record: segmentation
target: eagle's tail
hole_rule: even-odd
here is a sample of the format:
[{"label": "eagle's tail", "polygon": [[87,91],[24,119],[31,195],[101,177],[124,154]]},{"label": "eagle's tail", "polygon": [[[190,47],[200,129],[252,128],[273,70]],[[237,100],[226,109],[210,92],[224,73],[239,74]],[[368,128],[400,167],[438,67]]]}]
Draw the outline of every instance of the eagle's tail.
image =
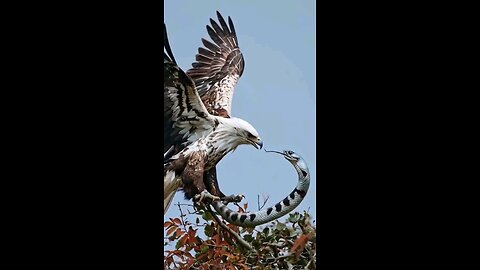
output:
[{"label": "eagle's tail", "polygon": [[170,205],[173,200],[175,194],[179,187],[181,186],[182,182],[178,177],[174,177],[176,176],[174,171],[167,171],[167,172],[164,177],[164,215],[165,215]]}]

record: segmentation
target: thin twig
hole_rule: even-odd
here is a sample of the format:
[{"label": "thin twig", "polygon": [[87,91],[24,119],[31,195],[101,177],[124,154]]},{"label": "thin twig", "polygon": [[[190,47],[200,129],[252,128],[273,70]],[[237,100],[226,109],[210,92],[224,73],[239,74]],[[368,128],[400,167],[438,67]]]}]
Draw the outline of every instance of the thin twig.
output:
[{"label": "thin twig", "polygon": [[194,205],[193,204],[189,204],[179,203],[178,201],[177,205],[185,206],[189,206],[194,207]]},{"label": "thin twig", "polygon": [[265,199],[265,197],[266,196],[262,195],[263,200],[263,204],[264,205],[260,206],[260,195],[257,195],[257,197],[258,211],[259,211],[264,207],[269,199],[269,197],[268,195]]},{"label": "thin twig", "polygon": [[180,216],[182,223],[183,226],[186,233],[188,231],[186,227],[186,226],[183,216],[184,218],[184,215],[180,205],[180,203],[177,204],[177,205],[179,209],[181,215]]},{"label": "thin twig", "polygon": [[260,196],[261,195],[257,194],[257,199],[258,211],[260,211]]},{"label": "thin twig", "polygon": [[187,209],[188,214],[196,214],[194,215],[200,214],[199,210],[196,210],[192,212],[189,212],[191,211]]}]

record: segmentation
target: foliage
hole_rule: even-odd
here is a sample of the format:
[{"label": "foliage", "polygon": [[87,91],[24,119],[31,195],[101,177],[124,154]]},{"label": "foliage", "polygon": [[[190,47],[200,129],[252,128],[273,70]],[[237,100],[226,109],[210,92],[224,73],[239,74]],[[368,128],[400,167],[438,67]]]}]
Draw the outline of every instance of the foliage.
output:
[{"label": "foliage", "polygon": [[[255,228],[243,228],[230,224],[226,225],[252,246],[253,250],[247,249],[217,223],[209,212],[201,210],[184,214],[180,204],[178,205],[182,215],[178,218],[171,218],[163,224],[167,236],[164,241],[165,250],[164,257],[164,269],[225,269],[229,270],[240,269],[316,269],[316,229],[312,224],[310,216],[306,211],[302,214],[296,212],[291,214],[284,223],[277,220],[270,224]],[[248,204],[243,207],[238,206],[238,212],[245,212]],[[195,223],[190,222],[187,217],[195,217]],[[168,251],[166,247],[174,246],[174,249]],[[200,237],[200,233],[204,234],[206,239]]]}]

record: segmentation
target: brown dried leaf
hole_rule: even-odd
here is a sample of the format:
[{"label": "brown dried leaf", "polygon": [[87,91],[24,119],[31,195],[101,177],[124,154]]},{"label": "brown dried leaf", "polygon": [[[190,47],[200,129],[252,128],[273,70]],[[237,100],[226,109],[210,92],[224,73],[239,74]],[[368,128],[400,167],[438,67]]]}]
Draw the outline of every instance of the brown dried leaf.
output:
[{"label": "brown dried leaf", "polygon": [[168,257],[167,256],[166,261],[167,266],[170,266],[173,262],[173,258],[172,257]]},{"label": "brown dried leaf", "polygon": [[192,259],[194,259],[193,254],[192,256],[189,252],[185,252],[184,255],[189,258]]},{"label": "brown dried leaf", "polygon": [[189,235],[185,235],[179,240],[182,246],[185,246],[186,242],[187,242],[189,237],[187,236]]},{"label": "brown dried leaf", "polygon": [[202,254],[197,257],[197,260],[200,260],[206,257],[209,253],[210,252],[205,252],[207,253]]},{"label": "brown dried leaf", "polygon": [[168,236],[174,232],[177,228],[175,226],[171,227],[169,230],[168,228],[167,235]]},{"label": "brown dried leaf", "polygon": [[312,233],[311,232],[307,234],[302,234],[295,242],[291,249],[292,254],[294,251],[296,254],[297,259],[298,257],[305,247],[307,243],[310,238]]},{"label": "brown dried leaf", "polygon": [[187,261],[186,267],[188,267],[185,269],[191,269],[191,268],[195,263],[196,262],[194,258],[189,258]]},{"label": "brown dried leaf", "polygon": [[221,241],[220,236],[219,234],[216,235],[211,238],[215,241],[215,245],[219,246]]}]

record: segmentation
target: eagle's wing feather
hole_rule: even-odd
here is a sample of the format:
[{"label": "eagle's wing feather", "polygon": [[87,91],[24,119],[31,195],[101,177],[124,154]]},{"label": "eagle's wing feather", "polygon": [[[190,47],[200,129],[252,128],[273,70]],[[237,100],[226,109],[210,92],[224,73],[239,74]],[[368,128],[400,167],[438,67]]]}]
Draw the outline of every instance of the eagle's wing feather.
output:
[{"label": "eagle's wing feather", "polygon": [[[189,76],[174,63],[173,55],[167,42],[163,45],[167,51],[164,55],[164,154],[173,146],[184,146],[193,142],[202,137],[213,129],[215,125],[215,120],[208,112],[200,97],[192,80]],[[174,150],[178,153],[178,148]]]},{"label": "eagle's wing feather", "polygon": [[169,44],[167,32],[165,23],[164,25],[164,59],[166,59],[175,64],[177,64],[175,59],[171,50],[171,48]]},{"label": "eagle's wing feather", "polygon": [[228,17],[229,27],[223,18],[217,10],[217,15],[220,25],[212,19],[210,19],[211,26],[207,25],[207,31],[213,43],[202,38],[202,42],[205,48],[200,47],[196,56],[196,61],[192,65],[193,68],[187,71],[187,75],[193,79],[199,94],[209,113],[215,115],[226,117],[231,117],[231,108],[234,89],[240,77],[243,73],[245,62],[239,47],[233,23],[230,17]]}]

